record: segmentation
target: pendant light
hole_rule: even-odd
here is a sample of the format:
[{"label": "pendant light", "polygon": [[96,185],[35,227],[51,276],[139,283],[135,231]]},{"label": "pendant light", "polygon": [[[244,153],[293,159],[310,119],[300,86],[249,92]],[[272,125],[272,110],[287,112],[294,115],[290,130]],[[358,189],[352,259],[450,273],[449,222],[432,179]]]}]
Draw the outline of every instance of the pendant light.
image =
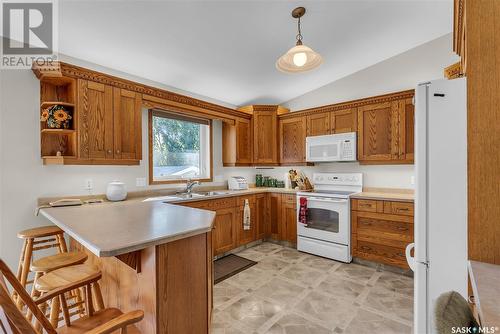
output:
[{"label": "pendant light", "polygon": [[290,49],[276,61],[276,65],[277,69],[283,72],[292,73],[305,72],[313,69],[319,66],[322,62],[322,57],[312,49],[302,43],[303,37],[301,33],[301,18],[305,13],[306,11],[304,7],[297,7],[292,12],[292,17],[298,19],[298,33],[296,37],[297,41],[295,46]]}]

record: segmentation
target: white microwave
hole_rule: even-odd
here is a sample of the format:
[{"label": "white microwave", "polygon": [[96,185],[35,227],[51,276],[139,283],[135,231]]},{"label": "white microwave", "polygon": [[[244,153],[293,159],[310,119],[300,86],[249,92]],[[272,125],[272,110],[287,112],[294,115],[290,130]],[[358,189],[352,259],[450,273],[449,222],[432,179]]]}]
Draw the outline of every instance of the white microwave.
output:
[{"label": "white microwave", "polygon": [[347,133],[335,134],[329,135],[306,137],[306,162],[324,162],[347,161],[356,161],[357,152],[356,147],[356,132],[351,132]]}]

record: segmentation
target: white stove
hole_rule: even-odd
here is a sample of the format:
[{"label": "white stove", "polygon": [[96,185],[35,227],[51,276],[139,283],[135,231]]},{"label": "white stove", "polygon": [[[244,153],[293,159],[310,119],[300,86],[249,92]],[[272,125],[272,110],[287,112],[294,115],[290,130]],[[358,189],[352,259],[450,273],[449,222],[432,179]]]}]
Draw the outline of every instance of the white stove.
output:
[{"label": "white stove", "polygon": [[[297,192],[297,235],[297,250],[349,263],[353,259],[350,250],[351,235],[350,222],[350,195],[362,191],[362,173],[315,173],[313,176],[314,192]],[[301,220],[301,199],[307,203],[307,214],[305,219]]]}]

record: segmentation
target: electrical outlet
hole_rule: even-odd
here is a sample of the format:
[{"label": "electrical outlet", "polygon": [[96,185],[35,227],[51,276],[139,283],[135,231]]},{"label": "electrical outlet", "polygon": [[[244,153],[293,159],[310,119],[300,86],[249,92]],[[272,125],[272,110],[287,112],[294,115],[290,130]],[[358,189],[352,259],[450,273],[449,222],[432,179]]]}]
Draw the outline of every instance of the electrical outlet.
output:
[{"label": "electrical outlet", "polygon": [[415,185],[415,176],[411,176],[410,183],[411,185]]},{"label": "electrical outlet", "polygon": [[84,189],[88,190],[92,190],[93,188],[93,180],[91,179],[86,179],[85,182]]},{"label": "electrical outlet", "polygon": [[136,178],[136,187],[145,187],[146,185],[146,178]]}]

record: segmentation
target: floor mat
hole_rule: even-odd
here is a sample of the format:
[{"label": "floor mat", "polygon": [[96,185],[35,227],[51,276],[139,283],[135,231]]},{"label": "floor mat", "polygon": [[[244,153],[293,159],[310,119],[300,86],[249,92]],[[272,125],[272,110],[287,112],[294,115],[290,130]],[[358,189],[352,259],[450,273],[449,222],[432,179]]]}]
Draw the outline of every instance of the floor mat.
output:
[{"label": "floor mat", "polygon": [[214,261],[214,282],[215,284],[219,283],[228,278],[244,270],[249,268],[258,263],[233,254],[231,254],[219,259]]}]

